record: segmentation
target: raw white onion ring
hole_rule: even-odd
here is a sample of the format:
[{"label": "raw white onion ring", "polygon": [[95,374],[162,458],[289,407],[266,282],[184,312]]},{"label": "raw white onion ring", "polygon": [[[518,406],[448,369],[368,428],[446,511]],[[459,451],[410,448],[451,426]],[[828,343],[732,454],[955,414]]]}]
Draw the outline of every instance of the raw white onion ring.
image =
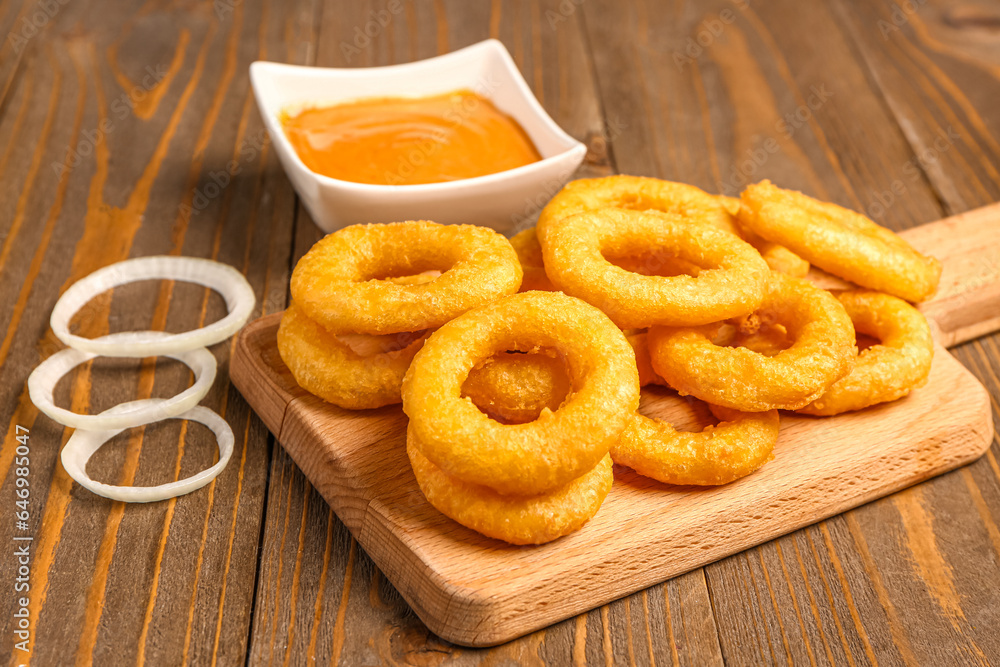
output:
[{"label": "raw white onion ring", "polygon": [[[195,383],[182,392],[160,403],[148,403],[131,410],[121,411],[110,414],[111,410],[97,415],[79,414],[55,405],[53,395],[55,387],[63,376],[75,367],[100,355],[71,348],[66,348],[49,357],[32,372],[28,379],[28,386],[30,398],[36,407],[55,421],[66,426],[91,430],[123,429],[143,425],[164,419],[172,418],[195,407],[209,391],[216,375],[216,358],[204,347],[191,350],[159,354],[181,361],[195,373]],[[171,335],[161,332],[146,332],[152,334]]]},{"label": "raw white onion ring", "polygon": [[[228,423],[220,416],[208,408],[198,406],[170,418],[196,421],[205,425],[215,433],[219,450],[219,459],[213,466],[182,480],[150,487],[121,486],[111,485],[95,481],[86,473],[86,465],[95,452],[109,440],[126,429],[116,428],[105,430],[76,430],[63,449],[61,455],[62,464],[67,473],[80,485],[98,495],[115,500],[127,502],[153,502],[167,499],[188,493],[205,486],[219,474],[229,461],[234,449],[234,435]],[[111,417],[122,414],[133,414],[148,406],[165,403],[165,399],[146,399],[117,405],[101,413],[98,417]]]},{"label": "raw white onion ring", "polygon": [[[137,357],[166,355],[215,344],[231,336],[245,324],[252,312],[256,301],[253,290],[242,274],[231,266],[207,259],[169,256],[153,256],[126,260],[99,269],[75,283],[59,298],[52,311],[50,325],[57,338],[67,345],[78,350],[113,357]],[[229,311],[226,317],[205,327],[181,333],[162,336],[150,336],[164,332],[137,331],[116,333],[92,339],[77,336],[69,331],[69,323],[74,314],[94,297],[109,289],[129,283],[149,279],[160,279],[196,283],[214,290],[222,295]]]},{"label": "raw white onion ring", "polygon": [[[186,494],[204,486],[217,476],[230,460],[234,445],[234,436],[227,422],[212,410],[197,405],[208,392],[215,378],[217,367],[215,358],[206,348],[231,336],[246,323],[255,306],[255,294],[243,275],[230,266],[209,260],[187,257],[155,256],[128,260],[104,267],[72,285],[57,301],[50,318],[51,327],[56,336],[69,347],[51,356],[38,366],[28,378],[29,395],[36,407],[58,423],[77,428],[61,453],[62,465],[74,480],[97,495],[126,502],[153,502]],[[106,442],[125,429],[171,418],[197,421],[211,428],[216,435],[220,456],[215,465],[186,479],[153,487],[124,487],[97,482],[87,475],[86,464],[94,453]],[[208,326],[178,334],[156,331],[119,332],[91,339],[69,333],[69,323],[75,313],[94,297],[109,289],[129,283],[149,279],[161,279],[196,283],[219,292],[225,300],[229,312],[226,317]],[[195,384],[170,399],[145,399],[117,405],[97,415],[78,414],[54,405],[53,392],[60,379],[73,368],[98,356],[119,357],[167,356],[182,362],[194,372]]]}]

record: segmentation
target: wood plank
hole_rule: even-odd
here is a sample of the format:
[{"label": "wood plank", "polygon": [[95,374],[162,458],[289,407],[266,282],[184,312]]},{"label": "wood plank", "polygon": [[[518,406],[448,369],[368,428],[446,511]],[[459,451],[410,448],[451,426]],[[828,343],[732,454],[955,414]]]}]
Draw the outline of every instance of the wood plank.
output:
[{"label": "wood plank", "polygon": [[[5,442],[0,460],[1,496],[13,507],[12,441],[18,424],[31,428],[31,622],[34,664],[137,662],[243,664],[247,645],[269,452],[267,432],[223,375],[203,403],[226,416],[237,437],[233,462],[212,485],[176,501],[140,506],[109,502],[75,486],[56,461],[68,433],[34,411],[23,390],[28,371],[59,346],[47,331],[47,315],[62,289],[100,266],[131,256],[172,253],[215,258],[244,270],[257,293],[261,314],[284,305],[294,199],[277,163],[264,147],[262,129],[248,92],[247,67],[252,59],[282,46],[294,9],[271,1],[236,3],[218,16],[211,6],[167,10],[150,3],[66,3],[54,17],[38,47],[27,51],[0,123],[10,157],[3,165],[5,206],[2,268],[5,285],[0,311],[6,333],[0,352]],[[214,439],[203,429],[170,423],[127,432],[102,449],[89,468],[96,479],[146,485],[191,474],[214,461]],[[138,284],[94,300],[76,322],[88,336],[127,328],[183,330],[222,316],[222,300],[192,286]],[[169,396],[189,383],[188,373],[168,363],[99,360],[60,384],[60,403],[91,412],[143,395]],[[4,647],[13,663],[27,662],[12,647],[13,607],[2,622]],[[0,562],[0,578],[13,582],[16,562]],[[222,344],[213,350],[225,370],[230,346]],[[20,104],[38,109],[16,125]],[[0,533],[9,542],[15,528],[7,522]],[[239,163],[225,182],[228,161]]]},{"label": "wood plank", "polygon": [[[851,19],[846,27],[837,13],[820,3],[678,3],[667,9],[647,3],[586,3],[584,10],[591,42],[605,47],[594,51],[605,112],[638,120],[611,147],[622,171],[687,180],[713,191],[738,192],[741,182],[767,178],[862,211],[899,230],[968,208],[942,208],[938,201],[944,187],[930,184],[952,165],[926,171],[917,158],[921,148],[909,137],[927,99],[911,103],[905,116],[881,92],[886,76],[867,67],[852,33],[857,28],[875,50],[888,48],[876,29],[877,13],[885,15],[893,3],[838,3]],[[909,594],[901,605],[895,588],[885,588],[879,567],[910,573],[904,588],[919,589],[922,581],[906,563],[912,557],[905,545],[888,542],[876,556],[860,561],[858,541],[840,517],[802,533],[824,536],[813,541],[818,572],[806,578],[796,576],[786,557],[784,570],[775,548],[762,548],[706,568],[726,658],[737,664],[782,663],[791,655],[822,663],[843,655],[858,664],[920,659],[935,662],[908,645],[910,633],[919,635],[924,645],[943,647],[953,641],[952,631],[926,621],[937,612],[933,602]],[[961,516],[964,529],[985,538],[996,521],[994,451],[969,469],[983,502],[973,516],[967,510],[977,493],[967,485],[936,497],[941,516]],[[947,556],[948,567],[995,577],[995,559],[974,549]],[[879,525],[900,520],[892,501],[880,501],[846,516],[869,517],[857,535],[879,532]],[[992,338],[977,344],[992,352],[970,364],[963,347],[955,352],[996,395]],[[990,607],[981,587],[962,591],[964,611],[983,628],[990,624]],[[778,540],[783,556],[802,550],[802,534]],[[929,2],[919,15],[944,16],[948,10]],[[767,579],[776,590],[794,589],[798,614],[790,594],[771,598]],[[995,123],[994,104],[977,107],[987,123]],[[989,39],[978,31],[977,46],[963,45],[985,52]],[[893,599],[902,611],[885,612],[882,602]],[[982,97],[995,88],[982,84],[971,87]],[[812,622],[811,591],[821,623]],[[933,145],[933,132],[924,132],[924,146]],[[779,146],[773,153],[765,148],[770,138]],[[986,205],[992,199],[982,196],[975,204]],[[899,75],[899,86],[913,82]],[[975,31],[970,20],[964,34]]]},{"label": "wood plank", "polygon": [[[832,127],[828,125],[822,129],[828,134],[840,132],[840,141],[839,150],[846,150],[856,154],[860,150],[866,153],[864,158],[869,159],[873,157],[885,158],[885,162],[880,164],[904,164],[908,158],[906,142],[901,133],[890,122],[889,127],[892,131],[886,132],[886,128],[880,126],[876,123],[871,126],[880,128],[871,132],[871,137],[865,137],[865,141],[858,142],[858,149],[851,144],[854,128],[844,127]],[[858,79],[859,68],[855,67],[852,71],[855,77],[846,80],[840,90],[843,94],[835,97],[835,101],[844,103],[844,108],[838,110],[848,117],[859,112],[864,113],[868,116],[872,115],[872,104],[877,112],[880,108],[877,96],[855,96],[854,91],[858,89],[858,82],[863,89],[867,81],[862,74]],[[890,185],[893,181],[887,177],[883,177],[881,181],[872,177],[872,173],[860,170],[865,169],[868,163],[853,157],[848,167],[859,170],[852,183],[853,188],[871,183],[872,194],[877,191],[876,185]],[[648,143],[642,139],[650,134],[639,130],[643,128],[634,128],[630,133],[629,128],[618,126],[616,134],[632,136],[638,138],[631,150],[620,150],[622,156],[641,156],[648,153]],[[897,215],[908,224],[914,224],[936,216],[924,214],[920,218],[911,208],[900,212],[900,205],[897,204]],[[686,158],[688,168],[685,172],[686,178],[691,178],[686,175],[691,173],[691,167],[698,168],[707,164],[704,160]],[[817,159],[821,166],[825,155],[822,149],[822,141],[813,138],[808,140],[819,145],[819,149],[811,149],[813,154],[824,156]],[[768,122],[762,126],[773,134],[778,131],[773,122],[780,119],[776,116],[763,119]],[[859,195],[848,193],[841,196],[840,202],[850,205],[858,200]],[[628,84],[628,77],[624,77],[620,80],[626,82],[620,84],[624,90],[620,91],[628,94],[641,88]],[[693,95],[679,95],[675,94],[671,96],[683,104],[692,99],[698,99]],[[786,85],[786,90],[781,91],[784,98],[795,100],[797,91],[793,88],[790,92]],[[668,26],[658,26],[654,33],[658,35],[671,34]],[[608,98],[613,102],[622,99],[628,99],[628,95],[611,94]],[[679,133],[675,135],[685,141],[688,136],[697,136],[697,133],[689,132]],[[912,197],[906,201],[920,201],[919,196],[927,190],[914,190],[916,197]],[[683,31],[685,24],[681,22],[681,38],[675,42],[679,45],[687,36]],[[798,106],[791,104],[787,104],[783,112],[794,112]],[[800,165],[792,165],[793,167],[783,170],[787,173],[793,175]],[[609,52],[616,53],[625,52],[612,43]],[[706,187],[711,187],[712,183],[709,177],[699,182]],[[838,40],[840,51],[845,51],[842,35]],[[697,87],[693,84],[688,84],[688,90],[697,93]],[[739,73],[734,73],[730,80],[739,82]],[[692,24],[697,27],[697,21],[689,18],[686,24]],[[933,203],[933,196],[926,196],[923,201]],[[426,25],[429,31],[432,27],[432,23],[428,18]],[[513,52],[517,52],[517,47],[508,43]],[[806,127],[805,132],[810,133],[815,131],[810,127]],[[711,12],[706,12],[703,17],[712,18]],[[844,57],[851,60],[852,56],[848,51]],[[666,113],[662,113],[657,117],[671,117]],[[642,171],[638,169],[625,167],[625,170]],[[879,150],[871,150],[869,146],[876,146]],[[609,109],[613,111],[613,105],[609,103]],[[885,110],[881,108],[881,112],[885,118]],[[610,21],[607,25],[614,25],[614,21]],[[433,22],[433,30],[438,25]],[[780,78],[772,74],[770,78]],[[663,59],[664,53],[658,54]],[[661,175],[669,175],[660,171]],[[657,173],[655,171],[642,173]],[[729,62],[734,61],[731,56]],[[660,86],[666,90],[670,89]]]},{"label": "wood plank", "polygon": [[940,341],[948,347],[987,335],[1000,329],[1000,309],[991,306],[1000,296],[1000,227],[993,232],[993,220],[1000,216],[1000,202],[952,217],[943,222],[925,225],[902,232],[902,236],[918,250],[942,259],[948,270],[942,274],[938,290],[932,301],[919,305],[923,313],[937,325]]},{"label": "wood plank", "polygon": [[[946,211],[959,212],[997,200],[1000,192],[996,74],[1000,52],[985,29],[1000,12],[995,4],[972,5],[934,1],[896,8],[892,3],[834,2],[842,23],[850,29],[857,47],[911,145],[916,159]],[[983,461],[897,501],[888,532],[878,520],[855,525],[855,533],[868,535],[869,574],[887,581],[885,601],[900,610],[899,640],[909,644],[916,660],[984,662],[1000,652],[995,635],[984,628],[997,623],[995,599],[983,587],[1000,576],[996,563],[1000,548],[996,521],[1000,513],[1000,445],[996,442]],[[954,350],[956,355],[990,390],[996,417],[1000,370],[998,337],[984,336]],[[899,552],[909,566],[898,568]],[[928,569],[943,572],[941,576],[927,576]]]},{"label": "wood plank", "polygon": [[874,80],[879,84],[888,105],[912,146],[918,165],[925,173],[944,207],[953,214],[1000,199],[1000,120],[993,111],[996,101],[996,67],[1000,62],[1000,51],[986,26],[998,10],[993,2],[975,6],[953,1],[930,0],[899,9],[889,2],[862,3],[845,0],[834,3],[838,15],[850,30]]},{"label": "wood plank", "polygon": [[19,70],[23,58],[35,39],[44,29],[58,10],[58,6],[49,8],[38,15],[36,20],[32,21],[32,11],[34,3],[27,0],[15,0],[0,3],[0,34],[7,36],[0,46],[0,113],[3,109],[7,94]]}]

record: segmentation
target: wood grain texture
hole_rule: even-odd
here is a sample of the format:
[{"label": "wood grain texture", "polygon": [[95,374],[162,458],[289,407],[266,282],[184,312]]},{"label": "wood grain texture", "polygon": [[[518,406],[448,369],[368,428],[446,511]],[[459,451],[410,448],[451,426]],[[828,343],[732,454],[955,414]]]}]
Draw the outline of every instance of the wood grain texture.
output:
[{"label": "wood grain texture", "polygon": [[[928,386],[895,403],[826,420],[785,415],[774,461],[750,477],[718,489],[668,488],[623,469],[598,515],[580,533],[534,548],[512,548],[463,528],[431,508],[418,489],[405,455],[405,417],[397,405],[370,411],[339,410],[299,388],[277,353],[275,336],[280,317],[277,313],[249,325],[238,338],[231,378],[253,407],[261,403],[263,420],[334,511],[420,617],[437,634],[458,644],[478,646],[500,643],[903,488],[978,458],[992,442],[993,426],[988,394],[944,349],[938,350]],[[967,265],[977,264],[968,252],[940,256],[950,281],[936,312],[947,319],[949,307],[964,308],[956,293],[985,306],[990,315],[1000,306],[994,283],[974,283],[963,276]],[[963,217],[929,225],[920,238],[943,249],[946,237],[959,235],[981,254],[993,251],[986,243],[1000,228],[996,206]],[[645,390],[642,411],[676,424],[686,423],[684,401]],[[821,623],[812,589],[806,589],[809,606],[789,588],[790,600],[804,634],[808,622]],[[796,544],[794,562],[775,547],[784,577],[797,561],[803,577],[807,571]],[[831,663],[834,655],[823,639]]]},{"label": "wood grain texture", "polygon": [[38,26],[31,22],[30,13],[30,3],[6,2],[0,5],[0,34],[5,35],[6,39],[0,45],[0,109],[2,109],[8,92],[17,73],[23,56],[32,40],[44,29],[45,24]]},{"label": "wood grain texture", "polygon": [[[213,258],[241,269],[257,292],[259,314],[284,306],[294,195],[270,154],[246,84],[248,62],[283,44],[284,3],[243,2],[221,19],[209,4],[184,8],[116,2],[59,4],[41,33],[29,41],[0,118],[3,139],[0,262],[4,285],[0,305],[5,334],[0,347],[0,405],[6,425],[0,466],[4,507],[14,508],[13,438],[18,424],[29,428],[32,446],[29,530],[33,538],[30,583],[31,656],[13,650],[15,596],[5,596],[0,649],[12,664],[158,664],[243,664],[248,638],[269,454],[268,433],[222,374],[203,403],[226,417],[237,437],[233,462],[210,486],[175,501],[142,506],[113,503],[76,487],[57,463],[60,446],[71,433],[36,413],[23,388],[30,369],[60,346],[47,330],[48,313],[62,290],[94,269],[127,257],[169,253]],[[217,454],[212,435],[202,428],[170,422],[125,432],[99,452],[88,469],[98,479],[116,483],[155,484],[211,466]],[[162,283],[127,286],[94,300],[74,322],[86,336],[132,328],[184,330],[221,317],[226,308],[217,296],[197,287]],[[91,412],[142,396],[169,396],[190,383],[189,372],[167,361],[147,360],[96,361],[73,374],[59,386],[60,404]],[[17,561],[0,561],[0,582],[13,591]],[[213,349],[223,369],[228,365],[229,345]],[[5,544],[18,532],[8,520],[0,528]],[[39,3],[28,3],[27,11],[41,11]]]},{"label": "wood grain texture", "polygon": [[[897,9],[890,3],[836,2],[833,6],[912,148],[913,162],[926,177],[943,210],[954,214],[995,201],[1000,183],[997,178],[997,66],[1000,48],[989,22],[1000,10],[995,3],[930,2]],[[852,526],[852,537],[867,534],[867,573],[886,584],[881,597],[886,608],[897,610],[892,624],[896,645],[908,648],[911,662],[992,663],[1000,653],[996,635],[984,628],[997,626],[998,616],[995,594],[984,593],[982,587],[999,578],[997,521],[1000,516],[1000,451],[997,442],[979,463],[906,494],[879,516]],[[953,353],[989,388],[996,418],[1000,370],[998,336],[994,333],[953,349]],[[911,565],[902,569],[894,565],[902,556]],[[926,573],[936,570],[944,574],[924,580]],[[900,200],[908,197],[913,188],[906,187]]]},{"label": "wood grain texture", "polygon": [[[965,182],[945,187],[947,178],[983,180],[985,170],[953,169],[950,150],[938,157],[922,152],[935,141],[943,87],[968,93],[965,79],[992,70],[994,59],[949,59],[934,88],[914,72],[894,76],[892,84],[910,96],[906,108],[890,97],[886,76],[864,52],[889,49],[878,29],[877,18],[894,12],[894,2],[795,3],[777,0],[769,3],[687,2],[673,4],[589,2],[582,7],[594,51],[597,77],[606,114],[623,113],[634,123],[611,148],[621,171],[678,178],[712,190],[737,192],[741,181],[772,180],[865,212],[893,229],[905,229],[969,207],[945,207],[939,193],[972,188]],[[813,539],[819,571],[799,577],[764,546],[705,568],[724,657],[734,664],[829,663],[827,645],[850,664],[981,664],[983,651],[970,646],[994,646],[986,628],[996,624],[996,595],[985,591],[999,575],[992,535],[1000,510],[996,446],[979,463],[923,485],[919,489],[942,489],[923,499],[929,519],[917,525],[901,515],[895,499],[879,501],[821,524],[825,539]],[[922,536],[925,550],[970,586],[942,590],[965,616],[941,623],[941,609],[924,580],[906,535]],[[952,350],[995,396],[998,389],[995,335]],[[997,3],[912,3],[925,22],[940,22],[951,12],[990,16]],[[975,108],[980,119],[996,123],[995,85],[972,85],[982,102]],[[994,37],[985,33],[983,21],[969,20],[957,45],[974,32],[980,55]],[[947,542],[941,528],[957,520],[969,540]],[[813,528],[776,541],[785,554]],[[960,153],[976,153],[986,140],[964,138]],[[694,62],[673,60],[694,42]],[[988,188],[982,187],[976,205],[993,203]],[[887,69],[898,67],[896,53],[885,56]],[[890,39],[901,39],[912,30],[904,24]],[[823,624],[810,626],[812,603]],[[726,9],[733,10],[720,32],[718,22]],[[924,49],[934,60],[943,59],[941,50]],[[930,92],[939,97],[925,107]]]},{"label": "wood grain texture", "polygon": [[[191,223],[178,223],[178,207],[209,184],[236,147],[236,128],[252,139],[260,125],[246,89],[245,64],[254,58],[347,66],[409,61],[494,35],[504,41],[552,117],[591,148],[582,175],[624,172],[670,177],[734,194],[741,179],[769,178],[868,213],[897,230],[991,203],[998,192],[997,3],[950,0],[804,3],[515,0],[403,0],[401,14],[349,63],[340,50],[379,2],[224,0],[200,3],[72,1],[54,13],[14,59],[9,39],[0,51],[0,193],[0,322],[0,408],[8,425],[0,458],[0,503],[12,503],[11,446],[15,425],[41,424],[22,388],[28,370],[57,346],[45,333],[48,310],[68,281],[121,256],[175,251],[209,257],[218,232],[220,259],[247,268],[267,313],[284,309],[288,266],[319,236],[271,155],[247,160],[242,174]],[[986,664],[998,656],[995,582],[1000,579],[1000,448],[967,467],[492,650],[464,650],[433,638],[278,447],[268,464],[267,434],[236,393],[217,387],[211,400],[248,442],[239,483],[214,491],[210,523],[181,500],[170,510],[123,511],[121,521],[72,486],[55,461],[65,434],[48,426],[39,431],[32,474],[35,610],[32,622],[41,651],[34,664],[87,662],[80,633],[95,637],[92,655],[158,664],[241,662],[248,642],[250,661],[422,664],[766,664],[790,661],[845,664]],[[176,331],[197,321],[201,290],[137,288],[95,305],[88,332],[164,323]],[[60,400],[83,411],[148,392],[167,396],[188,380],[160,363],[138,383],[137,366],[102,366],[63,381]],[[91,472],[112,482],[137,461],[136,480],[154,483],[176,469],[180,428],[166,425],[110,446],[92,463]],[[995,419],[1000,419],[1000,343],[994,333],[951,350],[989,390]],[[167,69],[161,84],[119,121],[111,105],[142,82],[146,65]],[[45,3],[28,0],[0,0],[0,30],[6,37]],[[208,435],[193,428],[182,457],[184,473],[212,462]],[[100,94],[113,127],[97,156]],[[86,605],[102,603],[97,553],[108,566],[103,607],[83,618]],[[5,598],[0,647],[8,649],[13,598]],[[705,40],[695,60],[679,69],[672,56]],[[52,169],[72,158],[72,148],[88,154],[64,175]],[[770,137],[781,143],[762,163],[753,158]],[[1,560],[0,585],[13,586],[13,563]],[[824,87],[832,93],[815,109],[809,100]],[[207,302],[206,320],[222,312],[214,297]],[[713,35],[726,8],[735,17]],[[203,590],[190,608],[192,584]]]},{"label": "wood grain texture", "polygon": [[920,309],[936,326],[941,344],[951,347],[1000,330],[1000,225],[1000,203],[972,210],[937,223],[926,224],[903,232],[902,236],[918,250],[941,259],[944,268],[937,293],[930,302],[920,305]]},{"label": "wood grain texture", "polygon": [[[921,253],[933,256],[941,261],[943,269],[938,289],[931,300],[917,306],[933,324],[937,340],[946,347],[951,347],[1000,330],[1000,260],[1000,204],[992,204],[943,220],[902,231],[899,235]],[[811,266],[809,279],[827,289],[850,289],[857,286]]]}]

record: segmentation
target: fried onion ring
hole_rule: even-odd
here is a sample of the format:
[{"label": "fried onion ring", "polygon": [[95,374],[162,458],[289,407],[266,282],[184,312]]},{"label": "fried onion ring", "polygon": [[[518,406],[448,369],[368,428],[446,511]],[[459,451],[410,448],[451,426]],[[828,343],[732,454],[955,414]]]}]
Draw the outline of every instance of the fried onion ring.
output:
[{"label": "fried onion ring", "polygon": [[540,245],[537,238],[535,226],[520,232],[511,238],[510,242],[518,257],[523,271],[523,277],[519,291],[557,291],[546,274]]},{"label": "fried onion ring", "polygon": [[[505,352],[499,353],[473,369],[463,385],[463,395],[468,397],[489,416],[505,423],[525,423],[536,419],[544,408],[555,411],[572,390],[565,362],[549,349],[527,353]],[[626,333],[626,338],[634,350],[640,386],[651,384],[667,385],[665,381],[656,374],[651,365],[645,331]]]},{"label": "fried onion ring", "polygon": [[[488,486],[506,495],[534,495],[549,492],[584,474],[601,460],[638,406],[639,385],[633,350],[623,334],[602,312],[578,300],[557,292],[524,292],[473,310],[445,324],[428,338],[414,359],[403,381],[403,406],[425,457],[448,474],[467,482]],[[506,425],[489,418],[470,399],[461,397],[461,388],[473,367],[500,351],[529,351],[544,347],[555,349],[564,357],[574,391],[555,412],[543,409],[537,420],[524,424]]]},{"label": "fried onion ring", "polygon": [[745,348],[720,347],[712,343],[721,325],[679,328],[655,327],[649,330],[648,339],[653,368],[666,382],[683,394],[689,394],[709,403],[748,412],[762,412],[774,409],[798,409],[820,397],[830,385],[846,375],[854,366],[856,355],[854,327],[844,308],[835,297],[803,280],[772,272],[766,297],[758,312],[765,320],[777,322],[785,328],[793,343],[773,356],[767,356]]},{"label": "fried onion ring", "polygon": [[540,215],[537,227],[539,234],[544,235],[544,228],[550,224],[568,216],[586,211],[611,207],[641,211],[651,210],[674,214],[694,221],[706,223],[735,235],[739,234],[736,222],[719,199],[694,186],[654,178],[623,175],[614,175],[607,177],[575,180],[570,182],[551,199]]},{"label": "fried onion ring", "polygon": [[[536,228],[532,227],[515,235],[510,240],[521,263],[523,275],[520,291],[559,291],[552,283],[545,272],[543,256],[536,232]],[[695,264],[667,254],[653,251],[624,257],[606,256],[609,261],[624,270],[645,275],[673,276],[680,275],[697,276],[702,269]]]},{"label": "fried onion ring", "polygon": [[656,210],[707,223],[738,236],[754,246],[773,270],[803,278],[808,272],[810,264],[785,248],[759,237],[740,225],[736,217],[740,207],[739,198],[711,195],[694,186],[652,178],[617,175],[601,178],[576,180],[564,187],[544,209],[539,221],[539,227],[574,213],[600,208],[613,207],[637,210]]},{"label": "fried onion ring", "polygon": [[752,473],[773,458],[772,453],[779,433],[779,415],[777,410],[750,413],[709,405],[710,410],[721,422],[716,426],[709,426],[697,433],[678,431],[664,421],[652,419],[637,413],[618,440],[611,448],[611,455],[614,462],[631,468],[640,474],[668,484],[705,486],[726,484]]},{"label": "fried onion ring", "polygon": [[[507,239],[491,229],[469,225],[442,225],[426,221],[409,221],[389,224],[353,225],[326,236],[314,245],[298,263],[291,278],[291,296],[309,318],[334,333],[356,333],[382,335],[436,328],[465,311],[517,291],[522,275],[517,256]],[[441,275],[428,282],[404,285],[386,278],[393,276],[413,276],[431,270],[442,271]]]},{"label": "fried onion ring", "polygon": [[766,180],[746,188],[741,196],[740,224],[766,239],[781,244],[823,270],[864,287],[894,295],[912,302],[920,302],[932,296],[937,288],[941,272],[940,261],[917,252],[902,238],[860,214],[833,204],[819,201],[798,192],[780,189]]},{"label": "fried onion ring", "polygon": [[900,298],[864,289],[837,293],[837,297],[851,318],[858,333],[876,338],[881,342],[862,351],[852,372],[832,385],[822,396],[798,411],[806,414],[828,416],[861,409],[880,403],[894,401],[926,383],[933,357],[933,342],[929,325],[923,314]]},{"label": "fried onion ring", "polygon": [[[756,309],[763,298],[769,269],[756,250],[735,236],[707,225],[689,222],[679,217],[654,211],[641,212],[614,208],[606,208],[569,216],[538,229],[547,273],[554,284],[566,293],[580,298],[602,309],[620,328],[641,328],[656,324],[670,326],[707,324],[746,314]],[[698,275],[648,276],[627,271],[611,263],[605,256],[624,257],[649,253],[651,248],[703,267]]]},{"label": "fried onion ring", "polygon": [[771,270],[795,277],[803,278],[808,274],[810,267],[809,263],[783,246],[768,241],[738,223],[737,217],[741,206],[741,199],[732,197],[719,196],[727,210],[737,222],[738,234],[743,239],[757,249]]},{"label": "fried onion ring", "polygon": [[403,334],[375,337],[358,335],[337,337],[307,317],[297,303],[292,302],[282,317],[277,336],[279,354],[300,386],[316,396],[341,407],[351,409],[368,409],[401,402],[401,381],[413,357],[420,348],[428,334]]},{"label": "fried onion ring", "polygon": [[642,387],[652,384],[667,386],[667,384],[655,371],[652,366],[648,344],[648,334],[645,330],[627,334],[627,339],[632,347],[636,358],[636,362],[640,385]]},{"label": "fried onion ring", "polygon": [[793,342],[789,338],[786,330],[779,325],[746,334],[738,333],[728,347],[742,347],[768,357],[772,357],[789,348]]},{"label": "fried onion ring", "polygon": [[462,394],[470,399],[490,417],[508,423],[520,424],[536,420],[543,409],[556,411],[571,390],[568,372],[565,361],[550,349],[527,353],[501,352],[473,368],[462,387]]},{"label": "fried onion ring", "polygon": [[787,329],[779,323],[771,321],[762,322],[758,314],[754,313],[749,316],[725,323],[713,339],[713,343],[718,346],[746,348],[765,356],[772,357],[791,346],[794,341],[789,337]]},{"label": "fried onion ring", "polygon": [[611,488],[613,481],[611,456],[605,455],[594,468],[563,486],[543,495],[525,496],[502,495],[490,488],[462,481],[449,475],[436,466],[422,454],[422,448],[414,435],[412,425],[407,431],[407,451],[418,485],[430,504],[443,514],[463,525],[484,535],[518,545],[546,543],[578,530],[596,514]]},{"label": "fried onion ring", "polygon": [[631,255],[620,257],[610,254],[605,254],[605,258],[614,265],[626,271],[646,276],[674,277],[684,275],[692,277],[697,277],[703,269],[694,263],[672,255],[668,252],[657,250],[652,250],[636,255]]}]

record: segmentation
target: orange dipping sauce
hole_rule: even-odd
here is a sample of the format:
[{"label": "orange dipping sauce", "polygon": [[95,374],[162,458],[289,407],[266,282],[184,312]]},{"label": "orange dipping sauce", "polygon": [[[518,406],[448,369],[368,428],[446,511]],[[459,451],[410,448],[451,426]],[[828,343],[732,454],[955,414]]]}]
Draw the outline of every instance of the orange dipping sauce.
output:
[{"label": "orange dipping sauce", "polygon": [[460,90],[441,95],[421,98],[382,98],[368,99],[327,107],[307,109],[295,115],[282,118],[283,129],[305,165],[314,172],[337,179],[359,183],[390,185],[412,185],[460,180],[504,171],[541,160],[541,155],[518,123],[495,107],[491,101],[469,90]]}]

